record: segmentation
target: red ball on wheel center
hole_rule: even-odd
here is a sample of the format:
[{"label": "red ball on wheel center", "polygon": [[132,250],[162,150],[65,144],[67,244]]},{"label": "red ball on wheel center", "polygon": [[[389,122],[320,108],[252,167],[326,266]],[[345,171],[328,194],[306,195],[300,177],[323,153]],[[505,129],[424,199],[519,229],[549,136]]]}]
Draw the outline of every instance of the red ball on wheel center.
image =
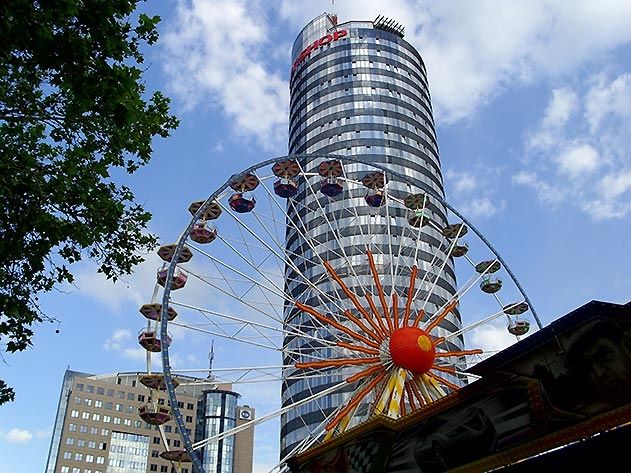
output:
[{"label": "red ball on wheel center", "polygon": [[402,327],[394,331],[391,336],[389,343],[390,356],[394,365],[401,367],[415,374],[420,374],[427,373],[433,365],[435,360],[435,347],[428,334],[420,328],[412,327]]}]

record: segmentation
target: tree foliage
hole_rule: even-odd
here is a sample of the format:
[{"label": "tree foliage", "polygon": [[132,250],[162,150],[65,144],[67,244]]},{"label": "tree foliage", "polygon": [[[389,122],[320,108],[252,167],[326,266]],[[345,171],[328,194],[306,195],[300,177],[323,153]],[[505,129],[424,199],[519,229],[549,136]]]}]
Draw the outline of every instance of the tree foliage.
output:
[{"label": "tree foliage", "polygon": [[[169,114],[169,100],[159,92],[147,93],[143,80],[143,47],[156,43],[158,18],[135,13],[139,0],[5,0],[0,3],[0,194],[2,201],[0,213],[0,342],[7,353],[23,350],[31,344],[33,325],[50,318],[38,308],[38,294],[51,290],[61,283],[74,281],[69,266],[87,256],[98,263],[100,272],[113,279],[130,272],[142,259],[139,253],[155,247],[156,238],[145,230],[151,215],[138,205],[130,188],[116,184],[109,174],[117,168],[131,174],[150,160],[154,136],[166,137],[178,124],[177,119]],[[0,379],[0,403],[12,399],[13,391]]]}]

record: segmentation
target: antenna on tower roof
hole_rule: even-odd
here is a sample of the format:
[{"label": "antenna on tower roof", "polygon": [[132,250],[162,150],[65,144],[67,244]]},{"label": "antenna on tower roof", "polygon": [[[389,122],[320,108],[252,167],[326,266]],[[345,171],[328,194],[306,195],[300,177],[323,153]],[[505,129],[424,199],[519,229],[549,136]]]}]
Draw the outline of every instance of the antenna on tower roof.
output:
[{"label": "antenna on tower roof", "polygon": [[404,35],[404,27],[400,24],[394,20],[386,17],[382,15],[378,15],[376,19],[373,22],[373,26],[374,28],[393,33],[401,37],[405,36]]},{"label": "antenna on tower roof", "polygon": [[211,348],[209,354],[209,364],[208,375],[207,379],[211,379],[213,378],[212,371],[212,367],[214,359],[214,340],[212,340],[211,343]]}]

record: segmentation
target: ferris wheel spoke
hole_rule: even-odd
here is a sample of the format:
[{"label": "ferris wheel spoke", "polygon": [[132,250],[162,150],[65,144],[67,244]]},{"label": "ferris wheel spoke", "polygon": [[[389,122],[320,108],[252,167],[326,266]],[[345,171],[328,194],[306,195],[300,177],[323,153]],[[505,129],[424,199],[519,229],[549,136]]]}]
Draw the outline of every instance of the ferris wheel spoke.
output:
[{"label": "ferris wheel spoke", "polygon": [[[419,295],[419,294],[429,282],[433,276],[435,276],[433,285],[431,290],[428,291],[428,297],[431,295],[439,278],[443,271],[445,266],[449,260],[448,254],[450,254],[458,239],[456,238],[451,242],[438,240],[437,246],[435,246],[436,250],[433,254],[432,258],[429,264],[429,270],[425,271],[422,279],[414,296],[415,300]],[[440,263],[440,270],[434,274],[431,270],[439,265]],[[422,227],[419,227],[418,233],[419,239],[422,232]],[[419,249],[418,244],[415,251],[417,255]],[[428,242],[429,248],[433,246]],[[424,216],[424,214],[421,218],[421,223]],[[441,263],[441,255],[443,259]],[[436,230],[440,232],[440,229]],[[415,256],[415,262],[417,257]]]},{"label": "ferris wheel spoke", "polygon": [[302,330],[296,328],[296,327],[284,325],[274,326],[257,322],[221,312],[220,312],[175,301],[171,301],[173,305],[183,307],[200,312],[205,316],[213,316],[234,322],[243,327],[251,327],[257,330],[264,330],[274,332],[284,337],[287,336],[299,336],[305,339],[317,341],[332,347],[336,346],[335,343],[324,340],[320,337],[312,336]]},{"label": "ferris wheel spoke", "polygon": [[386,213],[387,230],[388,246],[388,254],[390,258],[389,264],[390,272],[390,280],[391,282],[390,287],[391,289],[390,294],[391,298],[394,293],[395,282],[394,273],[394,261],[392,260],[393,256],[392,233],[392,220],[390,214],[390,207],[389,196],[386,186],[386,191],[384,195],[386,201],[385,205]]},{"label": "ferris wheel spoke", "polygon": [[234,273],[239,275],[252,284],[260,287],[266,291],[278,297],[285,298],[284,290],[278,286],[275,282],[260,272],[258,268],[250,261],[238,252],[233,246],[226,242],[226,244],[234,253],[257,273],[262,275],[267,282],[271,284],[271,287],[265,285],[253,278],[247,275],[242,271],[229,264],[221,259],[214,256],[204,251],[197,247],[193,247],[194,249],[208,258],[212,261],[220,265]]},{"label": "ferris wheel spoke", "polygon": [[[304,283],[310,285],[318,293],[328,298],[331,303],[337,305],[336,299],[332,298],[315,286],[309,280],[289,259],[285,258],[284,261],[299,275],[304,279]],[[279,253],[275,251],[272,247],[259,236],[246,226],[244,224],[241,220],[233,216],[234,219],[252,236],[266,247],[270,251],[274,253],[279,260],[283,260]],[[262,184],[265,189],[265,185],[262,182]],[[287,297],[283,292],[283,296]],[[293,302],[290,299],[289,302]],[[286,217],[289,219],[289,216]]]},{"label": "ferris wheel spoke", "polygon": [[[342,311],[343,309],[339,302],[343,299],[339,293],[337,287],[333,287],[335,294],[334,296],[328,294],[323,291],[316,285],[309,284],[316,292],[324,297],[336,306],[338,310]],[[305,233],[300,230],[295,225],[294,227],[301,237],[304,242],[308,244],[311,250],[322,265],[325,261],[310,240]],[[306,227],[299,214],[298,210],[294,210],[299,221],[306,229]],[[331,249],[327,249],[327,251],[340,257],[344,256]],[[303,273],[296,268],[294,270],[304,278],[307,279],[305,275],[301,274]],[[326,277],[326,273],[324,270],[321,276]],[[290,205],[295,209],[292,201]]]},{"label": "ferris wheel spoke", "polygon": [[411,307],[413,300],[413,296],[415,287],[417,270],[416,260],[411,271],[407,294],[405,309],[404,308],[403,326],[407,326],[411,313]]},{"label": "ferris wheel spoke", "polygon": [[[225,374],[217,374],[217,369],[213,368],[212,373],[212,378],[218,382],[216,383],[245,384],[260,383],[274,381],[285,381],[304,380],[330,378],[330,373],[323,372],[315,373],[309,375],[293,376],[283,377],[282,373],[262,373],[255,369],[246,370],[237,376],[236,370],[230,369],[224,370],[229,373],[235,372],[235,378]],[[183,370],[174,369],[173,372],[177,374],[194,373],[208,373],[208,367],[204,368]],[[188,382],[180,382],[178,386],[194,386],[208,384],[206,379],[202,383]]]},{"label": "ferris wheel spoke", "polygon": [[[297,266],[296,264],[290,263],[289,257],[285,259],[287,263],[295,273],[299,275],[301,279],[299,283],[305,284],[315,290],[316,293],[326,298],[328,301],[337,305],[337,300],[339,300],[339,294],[336,289],[335,298],[318,289],[318,284],[314,284]],[[314,246],[310,244],[310,240],[306,236],[293,221],[287,211],[282,209],[279,203],[274,199],[276,206],[282,213],[288,225],[298,233],[304,241],[309,242],[311,250],[320,260],[323,263],[322,259],[317,252]],[[276,246],[290,256],[294,257],[298,256],[296,252],[287,252],[287,249],[281,245],[280,241],[275,240]],[[298,211],[294,208],[295,214],[299,222],[306,228],[304,223]],[[266,190],[271,199],[271,192],[267,187],[264,182],[261,182],[262,187]],[[299,257],[303,262],[308,263],[311,261],[299,254]],[[288,202],[288,207],[292,205],[293,201],[291,198]],[[286,278],[295,281],[295,278]],[[341,309],[338,304],[337,308]]]},{"label": "ferris wheel spoke", "polygon": [[273,304],[269,297],[270,292],[275,297],[283,299],[286,299],[283,289],[281,288],[261,270],[261,265],[265,264],[271,255],[266,256],[260,263],[256,264],[246,258],[231,245],[230,244],[231,249],[257,273],[263,277],[263,279],[273,286],[273,291],[259,281],[252,278],[246,278],[251,284],[249,288],[242,292],[241,298],[245,297],[255,286],[266,300],[269,306],[275,313],[278,320],[282,319],[282,314],[277,310],[276,305]]},{"label": "ferris wheel spoke", "polygon": [[[359,230],[362,242],[368,242],[368,235],[365,235],[363,231],[364,226],[361,218],[357,210],[358,206],[354,205],[347,206],[347,210],[352,209],[353,220],[349,222],[348,226],[351,226],[354,222],[358,222],[356,226]],[[365,243],[363,247],[361,247],[356,244],[350,243],[357,249],[360,254],[364,253],[367,249],[367,243]],[[342,171],[344,178],[347,182],[352,182],[347,175],[346,170],[344,166],[342,166]],[[364,217],[367,217],[367,225],[370,221],[370,215],[364,215]],[[361,200],[361,195],[358,195],[356,198]],[[359,183],[356,183],[358,186],[359,188]]]},{"label": "ferris wheel spoke", "polygon": [[321,322],[333,327],[346,334],[352,338],[364,344],[378,349],[380,344],[365,337],[353,330],[345,326],[329,317],[325,316],[312,307],[300,303],[296,303],[296,307],[300,309],[300,310],[309,314]]},{"label": "ferris wheel spoke", "polygon": [[435,312],[427,321],[423,329],[429,332],[441,322],[450,312],[456,308],[459,300],[490,270],[491,266],[490,264],[483,272],[472,277],[453,295],[451,300],[448,301]]},{"label": "ferris wheel spoke", "polygon": [[458,233],[458,237],[454,238],[444,259],[441,265],[439,270],[436,274],[435,278],[433,282],[430,290],[429,290],[427,295],[423,302],[421,309],[423,310],[425,309],[430,298],[430,296],[433,292],[439,279],[443,272],[449,259],[448,256],[451,252],[457,241],[461,231],[465,227],[461,227]]},{"label": "ferris wheel spoke", "polygon": [[[276,218],[272,217],[271,219],[274,226],[275,234],[276,236],[275,241],[280,242],[284,237],[284,232],[280,232],[280,228],[281,223]],[[272,193],[267,193],[269,204],[270,209],[273,209],[274,207],[273,203],[277,200],[270,194]],[[261,183],[265,181],[264,179],[261,179]],[[285,222],[282,222],[283,227],[285,224]],[[273,215],[273,210],[271,211],[272,215]]]},{"label": "ferris wheel spoke", "polygon": [[[415,241],[415,247],[409,283],[407,293],[407,300],[404,315],[403,325],[405,326],[409,320],[411,309],[411,305],[415,295],[416,278],[418,270],[417,261],[418,263],[418,254],[423,232],[422,233],[424,215],[422,215],[419,227],[415,236],[413,231],[412,236]],[[401,257],[400,249],[404,246],[401,240],[399,248],[399,254],[397,260],[397,268]],[[399,274],[397,269],[395,271],[395,277],[403,276],[403,273]],[[425,193],[423,203],[423,209],[427,200],[427,196]],[[401,239],[403,240],[405,232],[403,232]]]},{"label": "ferris wheel spoke", "polygon": [[224,294],[248,307],[258,313],[278,323],[283,323],[282,321],[269,314],[268,312],[264,311],[257,307],[247,300],[240,297],[231,293],[207,280],[203,277],[196,274],[192,272],[188,271],[188,273],[197,279],[216,290]]},{"label": "ferris wheel spoke", "polygon": [[[253,304],[249,302],[243,297],[249,290],[238,296],[233,288],[231,293],[211,282],[209,278],[195,274],[189,270],[185,270],[190,274],[217,290],[247,305],[267,317],[279,323],[283,323],[282,315],[278,311],[276,307],[281,304],[274,304],[268,297],[269,292],[280,299],[291,302],[289,298],[285,294],[284,290],[279,287],[270,279],[264,276],[267,281],[274,285],[273,289],[269,287],[249,276],[220,259],[215,257],[195,246],[190,246],[194,249],[211,260],[216,264],[224,267],[243,277],[249,283],[259,288],[261,293],[266,300],[268,305],[276,315],[276,317],[264,311],[255,308]],[[220,278],[227,282],[228,278],[224,277]]]},{"label": "ferris wheel spoke", "polygon": [[365,397],[385,378],[386,374],[385,369],[368,382],[366,384],[362,389],[356,390],[354,395],[347,402],[344,408],[339,411],[338,414],[324,427],[328,431],[334,429],[351,410],[358,406]]},{"label": "ferris wheel spoke", "polygon": [[[425,217],[425,212],[421,216],[420,223],[417,232],[416,244],[415,246],[414,261],[415,265],[418,260],[418,253],[420,248],[420,244],[422,240],[421,236],[423,232],[422,233],[423,225],[423,221]],[[423,199],[422,208],[425,209],[427,204],[427,193],[423,193]]]},{"label": "ferris wheel spoke", "polygon": [[[320,290],[320,295],[326,295],[329,302],[334,302],[339,299],[339,294],[337,298],[333,298]],[[281,243],[273,239],[272,235],[263,227],[264,231],[271,237],[278,248],[281,248]],[[307,280],[308,278],[301,273],[303,272],[299,272],[297,266],[293,265],[296,267],[296,272],[302,276],[302,280]],[[318,286],[311,281],[309,282],[313,285],[314,288]],[[290,217],[285,213],[285,219]],[[297,279],[291,278],[286,278],[289,280],[295,280]],[[318,298],[322,304],[323,300],[319,297]],[[323,272],[322,279],[326,276]],[[300,297],[297,297],[295,299],[299,301]],[[255,218],[257,218],[256,215],[255,213]]]},{"label": "ferris wheel spoke", "polygon": [[[397,281],[403,278],[404,275],[402,270],[399,272],[402,265],[400,264],[403,259],[408,257],[406,256],[402,256],[402,249],[406,246],[404,243],[405,235],[403,231],[399,238],[398,245],[398,251],[395,260],[395,264],[393,272],[393,281]],[[391,297],[398,293],[394,288],[399,285],[393,282],[391,285],[393,289],[391,291]],[[405,286],[401,285],[401,294],[397,294],[402,298],[403,298],[405,294]],[[416,267],[416,261],[414,261],[412,266]]]},{"label": "ferris wheel spoke", "polygon": [[[383,317],[386,321],[388,328],[386,333],[390,333],[393,331],[394,327],[393,323],[390,318],[386,300],[384,292],[375,263],[374,258],[372,252],[368,249],[367,256],[369,261],[369,265],[371,272],[382,308],[383,312]],[[372,298],[367,295],[367,298],[371,307],[374,307],[374,303],[371,303]],[[381,317],[380,313],[378,318],[382,318]],[[379,315],[376,312],[375,315]]]},{"label": "ferris wheel spoke", "polygon": [[[326,410],[324,409],[320,403],[321,399],[318,399],[314,401],[316,409],[322,417],[326,418],[327,416]],[[321,379],[322,373],[326,373],[331,367],[326,367],[322,368],[314,368],[311,372]],[[304,419],[300,416],[297,417],[303,425],[310,433],[309,435],[313,434],[312,430]],[[316,393],[312,384],[308,382],[306,384],[309,395],[314,396]],[[332,380],[330,372],[326,377],[330,380]],[[301,378],[304,380],[310,380],[310,378]],[[293,401],[293,395],[289,398]],[[304,372],[300,374],[304,377]],[[284,379],[288,380],[289,376]],[[316,386],[316,390],[320,390]],[[297,377],[300,379],[300,376]]]},{"label": "ferris wheel spoke", "polygon": [[[171,321],[170,324],[197,332],[206,334],[228,340],[234,341],[259,348],[263,348],[277,352],[281,351],[287,355],[293,355],[297,357],[307,358],[315,360],[328,360],[328,357],[306,353],[294,350],[290,350],[274,345],[268,345],[245,338],[241,337],[238,338],[221,332],[217,332],[200,327],[184,324],[177,322]],[[320,339],[318,343],[323,343]]]},{"label": "ferris wheel spoke", "polygon": [[[332,225],[328,215],[320,203],[320,199],[316,197],[314,200],[318,207],[321,215],[324,219],[329,229],[332,233],[338,247],[341,252],[343,258],[345,263],[348,267],[350,271],[353,275],[358,284],[361,285],[361,281],[355,271],[354,266],[348,257],[346,253],[344,244],[340,239],[340,230],[338,225],[337,233]],[[309,188],[312,194],[317,196],[309,179],[305,179],[305,183]],[[298,161],[298,165],[304,173],[302,165]]]},{"label": "ferris wheel spoke", "polygon": [[444,337],[446,341],[459,336],[468,332],[484,324],[488,323],[504,314],[503,310],[499,311],[491,314],[483,318],[464,327],[457,331],[453,332],[448,335]]},{"label": "ferris wheel spoke", "polygon": [[268,345],[254,341],[244,337],[238,337],[225,331],[223,328],[218,332],[194,325],[185,324],[180,322],[171,321],[169,324],[196,332],[235,341],[241,342],[248,345],[269,349],[275,351],[281,350],[281,347],[274,345]]},{"label": "ferris wheel spoke", "polygon": [[[319,374],[315,374],[304,376],[295,376],[283,377],[282,374],[275,375],[265,374],[266,375],[261,374],[249,376],[244,374],[234,379],[224,376],[215,376],[217,383],[228,383],[232,385],[258,384],[283,381],[308,380],[328,379],[331,375],[327,373],[321,373]],[[186,385],[186,383],[182,383],[179,385]]]}]

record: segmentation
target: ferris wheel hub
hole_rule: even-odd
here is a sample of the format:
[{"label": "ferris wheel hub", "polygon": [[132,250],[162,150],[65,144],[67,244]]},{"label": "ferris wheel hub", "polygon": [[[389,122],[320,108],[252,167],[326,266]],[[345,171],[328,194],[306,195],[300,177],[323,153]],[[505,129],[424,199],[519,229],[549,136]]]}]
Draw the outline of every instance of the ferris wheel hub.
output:
[{"label": "ferris wheel hub", "polygon": [[405,369],[415,374],[423,374],[428,372],[433,366],[436,354],[434,345],[429,336],[425,331],[416,327],[411,326],[395,329],[390,337],[389,346],[391,360],[394,365]]}]

